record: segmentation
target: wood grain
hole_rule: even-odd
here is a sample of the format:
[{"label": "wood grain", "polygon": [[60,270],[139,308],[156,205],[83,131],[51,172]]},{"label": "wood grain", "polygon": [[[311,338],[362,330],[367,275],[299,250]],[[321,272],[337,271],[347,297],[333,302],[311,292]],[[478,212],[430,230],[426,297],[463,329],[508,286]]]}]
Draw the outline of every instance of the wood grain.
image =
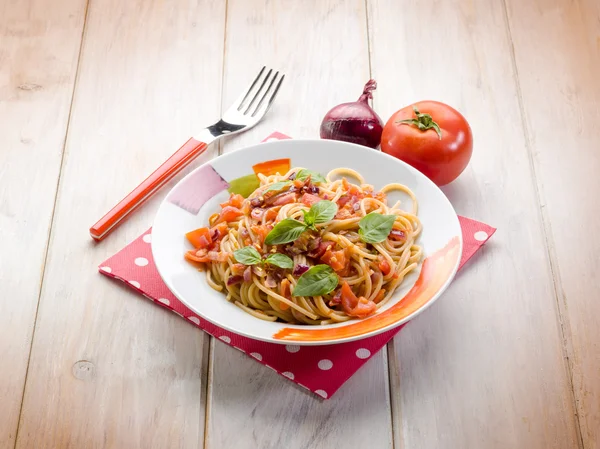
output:
[{"label": "wood grain", "polygon": [[[405,328],[395,339],[390,361],[393,375],[391,381],[396,447],[415,448],[494,448],[565,449],[578,447],[575,413],[563,349],[552,277],[522,123],[503,4],[495,1],[401,2],[381,0],[369,2],[373,75],[380,83],[376,103],[379,113],[386,117],[399,108],[418,100],[435,99],[451,104],[463,113],[473,126],[475,148],[471,164],[459,180],[444,189],[459,213],[490,223],[499,229],[493,239],[459,274],[451,287],[437,303]],[[530,18],[522,18],[524,33]],[[529,43],[532,55],[538,48]]]},{"label": "wood grain", "polygon": [[0,284],[2,292],[0,298],[0,439],[0,449],[14,447],[25,380],[45,255],[72,96],[85,13],[85,0],[65,0],[49,11],[44,1],[25,0],[0,2]]},{"label": "wood grain", "polygon": [[93,0],[89,7],[82,57],[50,245],[18,437],[17,448],[196,448],[202,445],[204,428],[203,357],[208,347],[203,334],[176,315],[161,308],[124,287],[99,275],[93,268],[149,227],[164,190],[100,245],[93,244],[86,231],[90,225],[173,152],[198,129],[219,115],[225,10],[223,2],[201,2]]},{"label": "wood grain", "polygon": [[520,81],[520,91],[532,158],[536,170],[538,186],[558,291],[558,301],[573,374],[573,381],[583,445],[587,449],[600,449],[600,328],[597,323],[600,312],[600,257],[600,236],[598,232],[600,177],[600,155],[599,150],[600,116],[600,4],[596,1],[581,1],[565,2],[547,0],[527,2],[507,1],[509,23],[513,39],[515,59]]},{"label": "wood grain", "polygon": [[[232,0],[228,6],[227,39],[224,88],[224,106],[233,101],[256,68],[264,64],[283,70],[286,78],[279,96],[263,123],[252,130],[225,142],[224,150],[229,151],[258,142],[275,129],[295,137],[317,138],[321,119],[329,109],[338,103],[357,99],[369,77],[366,20],[363,1],[339,1],[273,2]],[[392,446],[389,398],[385,350],[376,356],[340,389],[332,399],[324,402],[263,366],[219,342],[215,342],[212,363],[206,443],[206,448],[296,448],[367,447],[386,448]]]}]

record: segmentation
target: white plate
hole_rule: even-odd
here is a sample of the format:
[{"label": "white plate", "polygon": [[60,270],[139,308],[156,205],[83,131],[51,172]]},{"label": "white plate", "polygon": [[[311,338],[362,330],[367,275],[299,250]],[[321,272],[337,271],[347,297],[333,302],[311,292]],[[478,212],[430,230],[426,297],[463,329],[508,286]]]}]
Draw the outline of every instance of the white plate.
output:
[{"label": "white plate", "polygon": [[[175,186],[162,203],[155,218],[152,234],[152,252],[159,273],[170,290],[189,308],[207,320],[230,331],[255,339],[276,343],[291,343],[302,345],[315,345],[345,342],[369,337],[403,324],[431,305],[449,284],[457,271],[462,251],[462,236],[458,218],[452,206],[440,189],[426,177],[412,167],[386,154],[357,145],[331,140],[282,140],[260,144],[220,156],[190,173]],[[407,276],[390,301],[374,315],[365,319],[330,325],[311,326],[269,322],[253,317],[226,300],[224,295],[209,287],[203,274],[183,258],[184,253],[192,248],[184,234],[196,228],[207,226],[209,216],[219,210],[219,203],[228,199],[227,182],[252,173],[252,166],[258,163],[280,158],[291,158],[291,167],[303,167],[325,174],[334,168],[345,167],[358,171],[376,190],[389,183],[396,182],[404,184],[414,191],[419,203],[418,215],[424,229],[418,240],[424,251],[424,261],[419,269]]]}]

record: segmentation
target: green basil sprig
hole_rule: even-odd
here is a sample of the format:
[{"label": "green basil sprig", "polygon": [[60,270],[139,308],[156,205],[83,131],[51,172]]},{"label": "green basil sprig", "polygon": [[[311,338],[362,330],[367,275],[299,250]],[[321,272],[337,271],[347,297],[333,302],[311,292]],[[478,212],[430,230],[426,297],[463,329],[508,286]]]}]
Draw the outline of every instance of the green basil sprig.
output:
[{"label": "green basil sprig", "polygon": [[329,265],[322,264],[311,267],[308,271],[301,275],[296,286],[292,292],[292,296],[317,296],[324,295],[331,292],[336,288],[339,282],[339,279],[332,268]]},{"label": "green basil sprig", "polygon": [[314,183],[325,183],[326,181],[325,177],[318,173],[307,169],[302,169],[296,174],[296,179],[300,180],[304,180],[310,176],[311,176],[311,181]]},{"label": "green basil sprig", "polygon": [[236,251],[235,250],[233,254],[236,261],[242,264],[247,265],[252,265],[261,264],[262,260],[260,253],[252,246],[247,246]]},{"label": "green basil sprig", "polygon": [[307,226],[302,222],[290,218],[286,218],[275,225],[275,226],[266,237],[265,243],[269,245],[276,245],[290,242],[295,240],[306,230]]},{"label": "green basil sprig", "polygon": [[283,189],[285,187],[291,184],[291,181],[287,180],[288,181],[283,181],[274,183],[269,186],[263,193],[265,193],[271,191],[279,191]]},{"label": "green basil sprig", "polygon": [[291,258],[283,254],[279,253],[273,253],[268,256],[265,261],[266,263],[285,269],[293,269],[294,264]]},{"label": "green basil sprig", "polygon": [[312,205],[309,211],[304,213],[304,222],[299,221],[291,218],[287,218],[276,224],[266,237],[265,243],[269,245],[277,245],[291,242],[295,240],[308,228],[315,229],[315,225],[324,223],[333,219],[338,209],[336,204],[327,200],[322,200]]},{"label": "green basil sprig", "polygon": [[383,215],[375,212],[371,212],[364,217],[359,222],[359,236],[362,241],[368,243],[378,243],[384,241],[388,236],[392,228],[396,218],[396,215]]},{"label": "green basil sprig", "polygon": [[263,260],[259,252],[253,246],[248,246],[235,251],[233,254],[236,261],[245,265],[256,265],[265,263],[285,269],[289,269],[293,268],[293,260],[284,254],[277,253],[271,254],[263,261]]},{"label": "green basil sprig", "polygon": [[329,221],[333,219],[338,211],[338,207],[336,203],[327,200],[323,200],[316,203],[311,207],[309,211],[304,213],[304,221],[307,226],[312,227],[316,224],[321,224]]}]

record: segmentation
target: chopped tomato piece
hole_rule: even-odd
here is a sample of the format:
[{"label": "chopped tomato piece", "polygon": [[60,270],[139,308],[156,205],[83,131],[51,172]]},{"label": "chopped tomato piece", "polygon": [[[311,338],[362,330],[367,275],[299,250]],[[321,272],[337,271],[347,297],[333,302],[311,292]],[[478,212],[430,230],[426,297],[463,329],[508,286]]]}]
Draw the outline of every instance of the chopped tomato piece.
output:
[{"label": "chopped tomato piece", "polygon": [[364,318],[374,313],[377,308],[375,302],[362,297],[357,298],[346,281],[344,282],[341,289],[341,300],[342,308],[347,315],[360,318]]},{"label": "chopped tomato piece", "polygon": [[287,193],[281,196],[278,196],[276,200],[273,203],[274,206],[281,206],[283,205],[292,203],[296,201],[296,194],[292,192],[291,193]]},{"label": "chopped tomato piece", "polygon": [[337,203],[339,207],[343,207],[351,200],[351,196],[347,194],[343,194],[338,200]]},{"label": "chopped tomato piece", "polygon": [[288,172],[291,166],[291,162],[289,158],[287,159],[279,159],[267,161],[257,164],[252,167],[254,172],[256,175],[261,174],[268,176],[274,175],[278,173],[282,175]]},{"label": "chopped tomato piece", "polygon": [[381,289],[372,301],[377,304],[385,297],[386,290],[385,289]]},{"label": "chopped tomato piece", "polygon": [[204,228],[199,228],[193,231],[186,233],[186,237],[191,244],[196,248],[205,248],[209,247],[212,243],[211,233],[208,227],[202,227]]},{"label": "chopped tomato piece", "polygon": [[322,242],[324,241],[318,241],[321,239],[316,239],[314,240],[319,242],[318,243],[313,250],[311,248],[307,254],[308,257],[311,257],[317,259],[322,257],[325,252],[329,250],[329,248],[334,246],[335,242],[328,241]]},{"label": "chopped tomato piece", "polygon": [[386,258],[380,257],[379,260],[378,266],[383,275],[385,276],[389,274],[391,270],[391,267]]},{"label": "chopped tomato piece", "polygon": [[235,219],[243,214],[241,210],[235,207],[231,206],[228,206],[224,207],[215,223],[216,224],[223,222],[229,222],[235,220]]},{"label": "chopped tomato piece", "polygon": [[402,241],[406,240],[406,235],[403,231],[395,229],[392,229],[388,237],[391,240],[398,241]]},{"label": "chopped tomato piece", "polygon": [[347,205],[340,209],[338,211],[335,217],[337,219],[345,219],[353,217],[355,213],[354,208],[353,210],[348,203]]},{"label": "chopped tomato piece", "polygon": [[189,261],[200,263],[210,262],[208,261],[210,260],[207,255],[207,251],[205,250],[189,250],[184,254],[184,258]]},{"label": "chopped tomato piece", "polygon": [[226,223],[220,223],[211,228],[210,233],[213,242],[216,241],[221,240],[228,232],[228,227]]},{"label": "chopped tomato piece", "polygon": [[318,202],[322,200],[321,198],[316,195],[310,194],[305,192],[301,198],[301,202],[305,205],[309,207]]},{"label": "chopped tomato piece", "polygon": [[229,200],[225,202],[220,204],[221,208],[225,208],[227,206],[232,206],[237,208],[241,208],[244,200],[244,199],[243,195],[231,193]]},{"label": "chopped tomato piece", "polygon": [[266,237],[270,231],[270,230],[267,226],[263,225],[257,225],[255,226],[251,226],[250,230],[251,229],[253,233],[257,235],[259,245],[262,245]]},{"label": "chopped tomato piece", "polygon": [[280,207],[273,207],[268,209],[267,209],[263,216],[264,223],[268,223],[275,220],[279,211]]},{"label": "chopped tomato piece", "polygon": [[375,194],[374,198],[382,202],[384,202],[386,201],[386,197],[385,193],[381,192],[379,192]]},{"label": "chopped tomato piece", "polygon": [[358,195],[360,194],[360,190],[354,185],[349,183],[346,178],[342,178],[342,184],[345,190],[351,195]]},{"label": "chopped tomato piece", "polygon": [[332,251],[329,249],[321,256],[320,260],[331,267],[335,272],[343,270],[346,266],[346,254],[344,250]]},{"label": "chopped tomato piece", "polygon": [[231,270],[234,275],[242,275],[244,272],[246,268],[246,266],[240,263],[235,263],[234,265],[233,263]]},{"label": "chopped tomato piece", "polygon": [[[288,299],[291,299],[291,294],[290,283],[288,279],[284,279],[281,281],[280,288],[280,295]],[[286,310],[290,308],[290,306],[289,305],[282,302],[281,301],[279,305],[281,310]]]}]

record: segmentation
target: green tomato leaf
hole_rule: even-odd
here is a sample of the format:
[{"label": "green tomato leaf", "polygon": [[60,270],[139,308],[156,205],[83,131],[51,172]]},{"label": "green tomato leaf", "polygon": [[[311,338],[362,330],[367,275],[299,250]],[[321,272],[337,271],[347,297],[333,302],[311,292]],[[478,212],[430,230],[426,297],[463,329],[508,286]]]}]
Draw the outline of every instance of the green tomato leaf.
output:
[{"label": "green tomato leaf", "polygon": [[266,263],[285,269],[292,269],[294,265],[293,260],[289,257],[283,254],[279,253],[275,253],[268,256],[266,260]]},{"label": "green tomato leaf", "polygon": [[339,279],[332,268],[328,265],[323,264],[314,266],[300,276],[297,284],[292,293],[293,296],[318,296],[327,294],[334,290],[338,286]]},{"label": "green tomato leaf", "polygon": [[233,254],[236,261],[245,265],[253,265],[260,264],[262,261],[260,253],[252,246],[248,246],[235,251]]},{"label": "green tomato leaf", "polygon": [[269,186],[263,193],[265,193],[271,191],[279,191],[283,189],[285,187],[291,184],[291,181],[287,180],[288,181],[283,181],[274,183]]},{"label": "green tomato leaf", "polygon": [[325,177],[318,173],[310,170],[305,169],[301,169],[297,174],[295,179],[304,180],[309,176],[311,176],[311,181],[314,183],[325,183],[326,181]]},{"label": "green tomato leaf", "polygon": [[270,231],[265,240],[265,243],[269,245],[276,245],[290,242],[296,240],[307,228],[306,224],[290,218],[286,218],[275,225],[275,227]]},{"label": "green tomato leaf", "polygon": [[383,215],[375,212],[371,212],[360,220],[359,225],[359,236],[362,241],[368,243],[378,243],[384,241],[390,233],[396,218],[396,215]]}]

